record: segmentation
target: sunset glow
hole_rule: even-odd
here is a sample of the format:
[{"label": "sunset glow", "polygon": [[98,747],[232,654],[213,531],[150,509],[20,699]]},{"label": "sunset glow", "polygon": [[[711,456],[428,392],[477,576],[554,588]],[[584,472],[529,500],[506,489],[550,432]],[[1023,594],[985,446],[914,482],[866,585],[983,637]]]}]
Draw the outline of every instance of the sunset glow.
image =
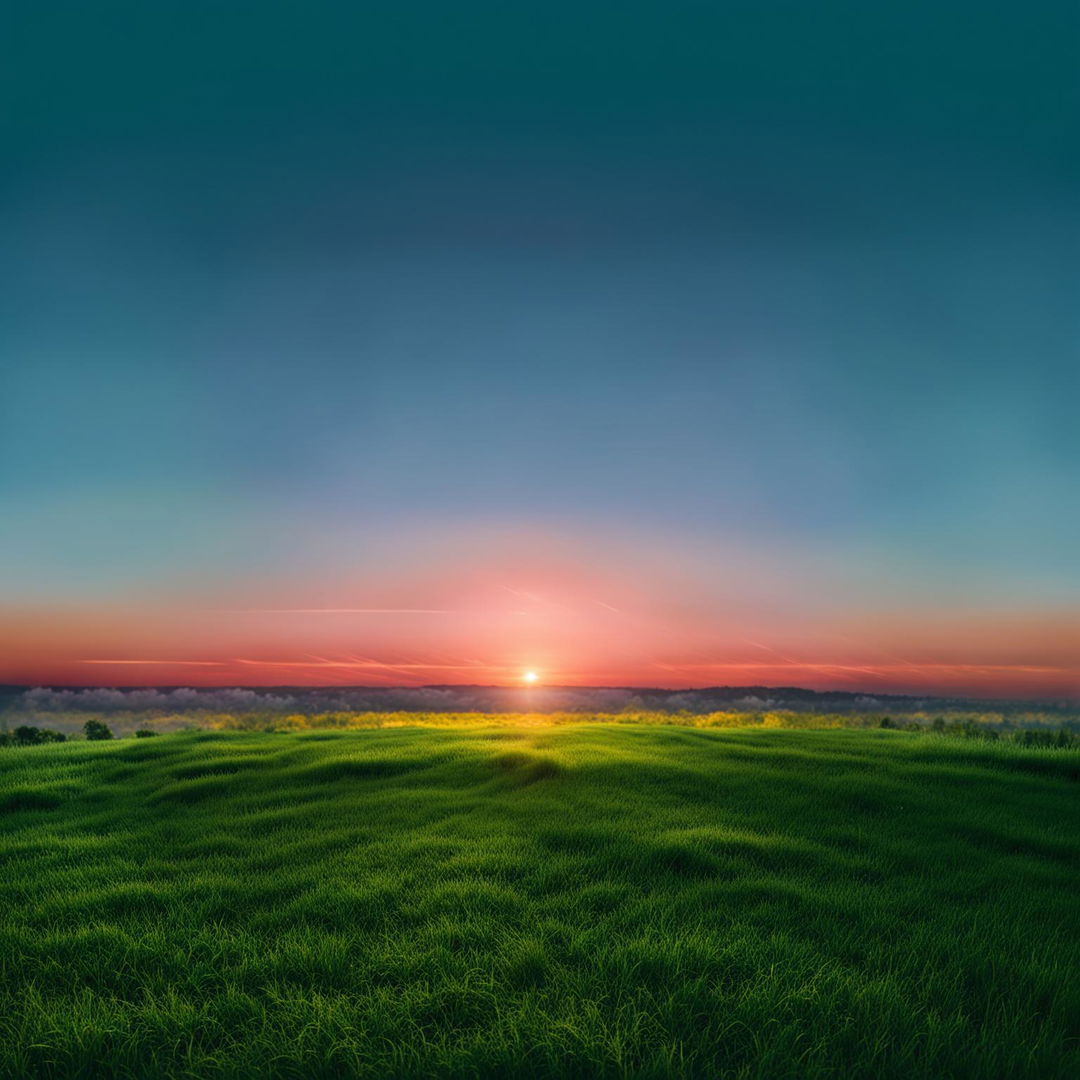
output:
[{"label": "sunset glow", "polygon": [[[586,546],[536,532],[497,539],[474,532],[463,544],[447,543],[445,529],[428,542],[415,535],[393,553],[394,575],[385,572],[391,559],[366,538],[372,571],[350,570],[344,560],[308,576],[237,575],[228,588],[175,590],[103,604],[51,605],[0,615],[0,682],[64,685],[335,685],[414,686],[432,684],[665,687],[798,685],[814,689],[1067,698],[1080,683],[1080,620],[1068,612],[1025,610],[1001,597],[977,595],[955,583],[948,599],[941,589],[873,594],[854,584],[865,572],[853,562],[820,556],[796,569],[783,553],[726,546],[721,560],[711,557],[712,545],[658,532],[645,546],[597,532]],[[521,666],[522,654],[544,659],[544,666]]]}]

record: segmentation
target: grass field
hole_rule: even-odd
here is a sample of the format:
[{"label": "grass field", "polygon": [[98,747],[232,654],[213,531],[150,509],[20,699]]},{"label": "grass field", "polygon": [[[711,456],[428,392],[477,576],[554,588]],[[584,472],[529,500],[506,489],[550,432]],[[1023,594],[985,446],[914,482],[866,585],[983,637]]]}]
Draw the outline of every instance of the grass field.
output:
[{"label": "grass field", "polygon": [[706,730],[584,723],[554,727],[386,730],[266,734],[187,732],[151,739],[29,747],[0,753],[0,1076],[325,1076],[1078,1077],[1080,1068],[1080,754],[889,731]]}]

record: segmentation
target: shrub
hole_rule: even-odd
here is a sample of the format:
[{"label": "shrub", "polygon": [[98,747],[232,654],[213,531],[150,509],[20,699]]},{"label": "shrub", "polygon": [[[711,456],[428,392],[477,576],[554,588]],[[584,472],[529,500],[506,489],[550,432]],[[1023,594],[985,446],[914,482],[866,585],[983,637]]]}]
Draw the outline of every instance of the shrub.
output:
[{"label": "shrub", "polygon": [[135,730],[134,735],[137,738],[144,738],[157,736],[160,733],[150,728],[140,728]]},{"label": "shrub", "polygon": [[85,722],[83,726],[84,736],[89,740],[95,741],[113,739],[113,734],[110,728],[104,723],[94,719],[90,719]]},{"label": "shrub", "polygon": [[21,725],[9,736],[5,737],[4,742],[16,745],[37,745],[46,743],[61,742],[65,741],[66,737],[63,733],[52,729],[38,727],[30,725]]}]

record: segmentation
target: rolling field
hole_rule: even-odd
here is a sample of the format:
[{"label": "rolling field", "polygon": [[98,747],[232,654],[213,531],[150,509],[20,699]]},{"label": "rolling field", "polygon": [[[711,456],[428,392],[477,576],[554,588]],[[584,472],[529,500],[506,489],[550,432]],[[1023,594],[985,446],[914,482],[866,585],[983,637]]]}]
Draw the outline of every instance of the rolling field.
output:
[{"label": "rolling field", "polygon": [[584,723],[554,727],[405,728],[311,733],[175,733],[157,738],[5,749],[0,759],[0,1077],[448,1076],[959,1077],[1080,1076],[1080,754],[889,731],[720,730]]}]

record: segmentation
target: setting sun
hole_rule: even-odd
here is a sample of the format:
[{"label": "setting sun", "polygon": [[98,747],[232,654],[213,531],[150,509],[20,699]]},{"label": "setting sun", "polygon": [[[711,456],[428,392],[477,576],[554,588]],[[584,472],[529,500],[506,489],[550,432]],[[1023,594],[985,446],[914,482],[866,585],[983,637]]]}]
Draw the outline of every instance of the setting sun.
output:
[{"label": "setting sun", "polygon": [[524,672],[521,679],[527,684],[535,684],[538,680],[539,677],[536,671],[529,670]]}]

